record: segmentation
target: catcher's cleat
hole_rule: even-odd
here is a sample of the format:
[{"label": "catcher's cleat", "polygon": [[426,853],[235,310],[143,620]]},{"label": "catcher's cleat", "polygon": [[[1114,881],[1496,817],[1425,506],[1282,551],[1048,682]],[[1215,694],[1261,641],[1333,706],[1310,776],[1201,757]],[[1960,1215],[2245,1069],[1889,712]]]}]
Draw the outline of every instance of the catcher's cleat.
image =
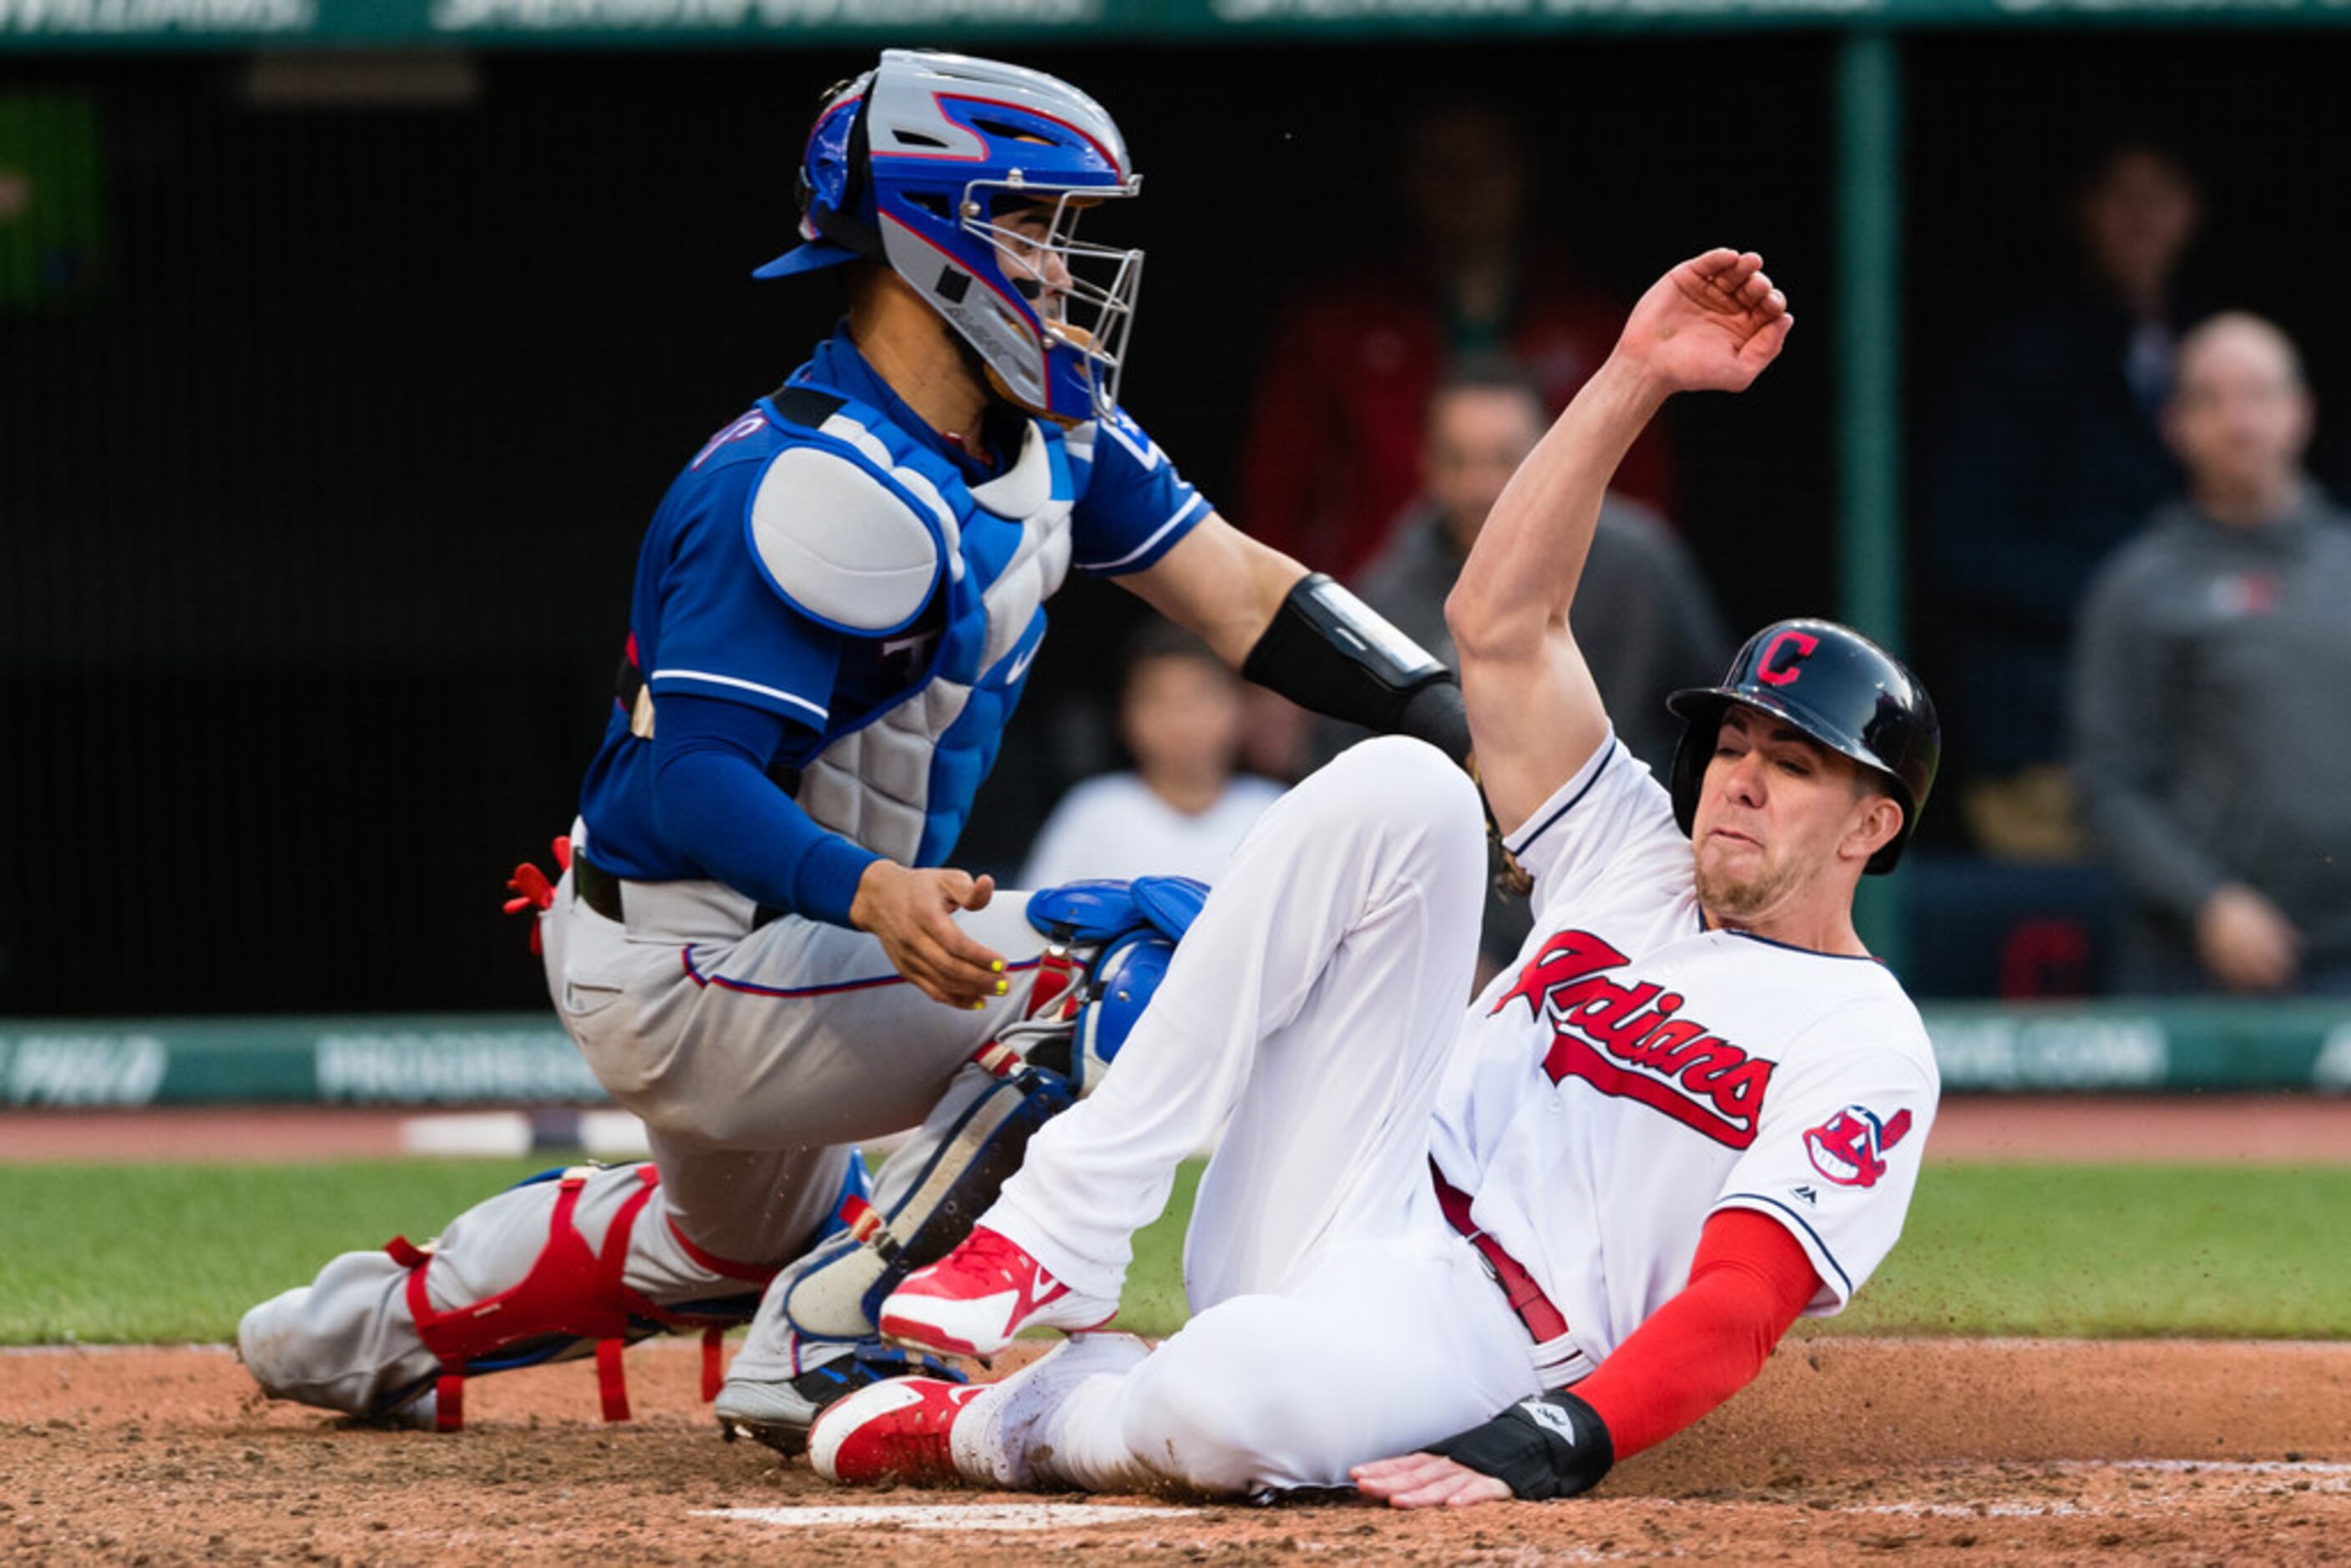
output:
[{"label": "catcher's cleat", "polygon": [[1025,1327],[1040,1326],[1080,1332],[1103,1327],[1116,1314],[1118,1301],[1079,1292],[1056,1279],[1019,1246],[982,1225],[938,1262],[913,1272],[882,1304],[878,1328],[886,1340],[941,1354],[987,1357],[1005,1348]]},{"label": "catcher's cleat", "polygon": [[730,1379],[714,1404],[722,1436],[729,1442],[747,1437],[791,1458],[805,1450],[811,1423],[827,1408],[855,1392],[888,1380],[904,1380],[916,1374],[956,1386],[965,1379],[935,1359],[863,1341],[787,1380],[769,1382]]},{"label": "catcher's cleat", "polygon": [[837,1402],[821,1415],[809,1437],[810,1465],[825,1479],[845,1485],[970,1482],[1010,1489],[1031,1488],[1045,1480],[1039,1467],[1051,1450],[1047,1426],[1074,1388],[1092,1376],[1126,1374],[1150,1353],[1145,1343],[1129,1334],[1079,1334],[999,1383],[972,1387],[919,1376],[875,1384]]}]

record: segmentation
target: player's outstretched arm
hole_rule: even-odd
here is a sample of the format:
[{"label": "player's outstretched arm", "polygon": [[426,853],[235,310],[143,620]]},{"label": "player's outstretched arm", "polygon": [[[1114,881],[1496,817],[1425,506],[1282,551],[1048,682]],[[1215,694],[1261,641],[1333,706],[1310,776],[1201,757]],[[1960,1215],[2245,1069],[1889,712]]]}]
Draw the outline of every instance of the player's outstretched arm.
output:
[{"label": "player's outstretched arm", "polygon": [[1499,823],[1514,828],[1589,758],[1605,733],[1606,714],[1569,629],[1568,616],[1608,482],[1627,448],[1669,396],[1684,391],[1743,391],[1779,352],[1794,319],[1755,254],[1717,249],[1678,265],[1650,287],[1634,308],[1612,356],[1579,393],[1517,472],[1493,509],[1447,602],[1447,622],[1456,640],[1481,779]]},{"label": "player's outstretched arm", "polygon": [[1159,560],[1144,570],[1115,580],[1174,622],[1198,636],[1228,664],[1238,671],[1291,587],[1309,574],[1306,566],[1240,531],[1217,514],[1211,512]]}]

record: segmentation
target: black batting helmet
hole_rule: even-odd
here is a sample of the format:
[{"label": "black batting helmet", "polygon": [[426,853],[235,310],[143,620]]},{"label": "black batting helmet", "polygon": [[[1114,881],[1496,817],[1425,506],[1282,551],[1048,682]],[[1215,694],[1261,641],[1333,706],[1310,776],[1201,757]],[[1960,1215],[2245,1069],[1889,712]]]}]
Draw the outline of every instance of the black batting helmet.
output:
[{"label": "black batting helmet", "polygon": [[1668,706],[1686,722],[1668,781],[1677,821],[1685,833],[1690,832],[1704,776],[1726,707],[1736,702],[1783,719],[1822,745],[1883,776],[1904,811],[1900,832],[1873,856],[1865,870],[1880,874],[1895,868],[1933,782],[1940,754],[1939,726],[1933,703],[1913,672],[1863,635],[1841,624],[1814,618],[1776,622],[1754,634],[1737,653],[1719,687],[1679,690],[1667,698]]}]

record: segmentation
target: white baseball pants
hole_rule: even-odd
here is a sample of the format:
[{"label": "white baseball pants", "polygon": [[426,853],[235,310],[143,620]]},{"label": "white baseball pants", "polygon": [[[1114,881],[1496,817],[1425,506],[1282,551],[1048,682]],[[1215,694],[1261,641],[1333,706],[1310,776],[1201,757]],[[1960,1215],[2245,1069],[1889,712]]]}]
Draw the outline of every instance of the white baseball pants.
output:
[{"label": "white baseball pants", "polygon": [[1082,1382],[1043,1427],[1047,1478],[1100,1491],[1172,1483],[1213,1493],[1344,1484],[1350,1465],[1406,1451],[1473,1425],[1541,1387],[1530,1339],[1477,1254],[1441,1218],[1428,1168],[1429,1119],[1473,978],[1487,866],[1482,815],[1473,785],[1432,747],[1387,737],[1359,744],[1273,806],[1247,837],[1100,1090],[1042,1130],[987,1222],[1081,1291],[1115,1297],[1131,1255],[1131,1233],[1163,1211],[1178,1162],[1226,1127],[1199,1191],[1185,1252],[1191,1322],[1130,1372]]}]

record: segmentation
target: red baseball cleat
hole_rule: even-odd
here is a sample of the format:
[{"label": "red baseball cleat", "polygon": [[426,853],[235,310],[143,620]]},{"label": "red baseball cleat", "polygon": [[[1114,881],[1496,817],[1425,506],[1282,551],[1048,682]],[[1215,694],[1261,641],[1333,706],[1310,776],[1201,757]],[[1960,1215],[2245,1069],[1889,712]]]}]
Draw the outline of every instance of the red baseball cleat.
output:
[{"label": "red baseball cleat", "polygon": [[1048,1475],[1045,1469],[1059,1445],[1050,1425],[1075,1391],[1093,1376],[1127,1375],[1149,1354],[1149,1346],[1132,1335],[1111,1333],[1075,1335],[1014,1375],[995,1384],[972,1385],[929,1378],[903,1378],[872,1384],[832,1403],[818,1416],[808,1436],[809,1458],[819,1475],[842,1485],[951,1483],[959,1480],[984,1487],[1023,1490],[1071,1480],[1066,1474]]},{"label": "red baseball cleat", "polygon": [[1002,1350],[1027,1326],[1048,1326],[1073,1333],[1100,1328],[1116,1315],[1117,1301],[1080,1293],[1056,1279],[1019,1245],[983,1225],[941,1260],[914,1272],[883,1301],[878,1323],[881,1335],[895,1342],[944,1354],[987,1356]]},{"label": "red baseball cleat", "polygon": [[808,1456],[812,1468],[827,1480],[846,1485],[879,1485],[893,1482],[955,1483],[959,1478],[950,1449],[950,1435],[956,1418],[987,1387],[925,1377],[905,1377],[873,1383],[836,1401],[820,1415],[808,1433]]}]

